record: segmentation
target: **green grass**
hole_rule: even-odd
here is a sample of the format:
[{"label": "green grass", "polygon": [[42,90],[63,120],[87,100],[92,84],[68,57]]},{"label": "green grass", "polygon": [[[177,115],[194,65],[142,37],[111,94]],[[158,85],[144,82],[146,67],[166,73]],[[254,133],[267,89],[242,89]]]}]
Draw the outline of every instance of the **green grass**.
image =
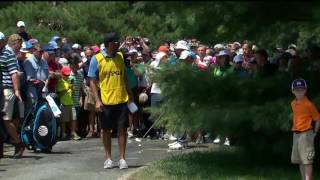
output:
[{"label": "green grass", "polygon": [[[201,179],[224,180],[264,180],[268,179],[281,180],[299,180],[300,176],[298,166],[291,165],[290,162],[276,163],[272,163],[272,160],[263,162],[255,162],[244,156],[240,152],[234,151],[226,151],[224,148],[217,151],[207,152],[196,152],[169,157],[169,158],[155,162],[150,166],[135,173],[128,179],[133,180],[140,180],[173,179]],[[318,179],[320,175],[316,172],[314,179]],[[315,170],[317,171],[318,166]]]}]

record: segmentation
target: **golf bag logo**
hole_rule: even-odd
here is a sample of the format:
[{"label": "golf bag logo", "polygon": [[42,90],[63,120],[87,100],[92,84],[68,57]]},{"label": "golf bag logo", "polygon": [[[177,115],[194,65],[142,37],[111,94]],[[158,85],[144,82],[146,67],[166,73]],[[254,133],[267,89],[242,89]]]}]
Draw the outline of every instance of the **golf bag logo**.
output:
[{"label": "golf bag logo", "polygon": [[48,128],[46,126],[42,125],[43,126],[40,126],[38,130],[38,134],[41,136],[46,136],[48,133]]},{"label": "golf bag logo", "polygon": [[38,102],[26,117],[24,121],[22,126],[21,137],[22,141],[26,146],[27,148],[31,150],[31,149],[40,148],[41,150],[50,149],[56,142],[57,121],[56,120],[53,113],[50,108],[47,102],[41,102],[39,104]]}]

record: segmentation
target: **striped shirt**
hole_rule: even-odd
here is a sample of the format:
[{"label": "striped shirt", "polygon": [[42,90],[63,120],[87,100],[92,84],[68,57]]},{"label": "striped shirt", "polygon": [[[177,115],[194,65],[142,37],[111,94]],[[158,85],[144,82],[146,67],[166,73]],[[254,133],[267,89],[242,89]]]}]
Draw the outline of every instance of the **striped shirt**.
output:
[{"label": "striped shirt", "polygon": [[69,81],[73,86],[72,96],[73,102],[74,107],[80,106],[80,100],[81,94],[80,94],[82,83],[83,85],[84,77],[83,72],[82,70],[78,70],[77,73],[71,72],[70,76],[69,77]]},{"label": "striped shirt", "polygon": [[17,59],[15,54],[11,47],[10,48],[7,44],[0,54],[0,64],[2,80],[2,84],[4,88],[11,88],[12,90],[13,86],[12,77],[11,77],[13,74],[18,72]]}]

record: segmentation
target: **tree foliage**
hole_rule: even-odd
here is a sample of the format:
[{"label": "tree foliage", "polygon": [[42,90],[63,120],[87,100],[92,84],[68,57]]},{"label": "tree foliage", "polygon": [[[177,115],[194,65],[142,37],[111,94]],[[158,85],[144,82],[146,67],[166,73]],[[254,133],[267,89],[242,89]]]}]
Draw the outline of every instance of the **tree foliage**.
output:
[{"label": "tree foliage", "polygon": [[71,41],[82,43],[100,43],[105,32],[112,30],[120,32],[122,36],[131,35],[135,36],[139,35],[148,37],[152,40],[154,49],[161,42],[165,40],[176,40],[182,38],[188,38],[195,37],[204,42],[212,44],[220,42],[239,41],[247,39],[253,40],[259,46],[270,48],[277,44],[285,46],[290,43],[297,43],[301,49],[305,48],[309,43],[318,43],[320,40],[318,22],[320,16],[318,12],[319,3],[284,2],[185,2],[139,2],[60,2],[56,3],[50,2],[1,2],[0,21],[1,19],[0,29],[8,35],[17,31],[15,25],[18,20],[22,20],[26,22],[28,31],[35,37],[43,42],[47,42],[51,36],[56,34],[69,37]]},{"label": "tree foliage", "polygon": [[[183,64],[179,64],[175,66],[170,65],[166,66],[161,70],[156,79],[160,84],[164,101],[160,110],[166,113],[158,124],[165,124],[168,129],[173,132],[178,131],[182,132],[186,130],[193,132],[200,130],[211,133],[213,135],[222,135],[236,138],[238,144],[246,149],[251,153],[256,152],[265,152],[279,154],[283,154],[286,158],[291,146],[291,135],[290,131],[292,124],[291,102],[293,98],[291,91],[291,82],[295,77],[288,73],[278,73],[272,76],[264,77],[253,77],[241,78],[235,75],[231,75],[224,77],[214,77],[211,71],[196,71],[190,66]],[[315,76],[316,72],[304,71],[302,76],[309,84],[308,95],[320,108],[320,87],[318,80]],[[157,109],[152,112],[157,112]]]}]

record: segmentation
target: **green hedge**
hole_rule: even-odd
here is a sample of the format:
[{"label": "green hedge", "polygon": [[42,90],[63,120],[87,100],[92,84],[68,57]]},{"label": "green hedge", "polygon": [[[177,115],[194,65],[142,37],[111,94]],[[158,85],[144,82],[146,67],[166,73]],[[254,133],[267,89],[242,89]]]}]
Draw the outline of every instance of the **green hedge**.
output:
[{"label": "green hedge", "polygon": [[296,2],[292,3],[276,2],[269,3],[251,2],[162,2],[96,2],[56,2],[56,6],[51,2],[2,2],[0,9],[0,30],[7,34],[11,34],[16,32],[16,21],[21,20],[26,21],[28,32],[42,42],[47,42],[54,35],[68,36],[72,42],[87,43],[100,43],[105,32],[112,30],[120,32],[122,36],[131,35],[135,36],[139,35],[149,37],[153,44],[153,48],[158,47],[160,42],[167,39],[176,40],[183,38],[188,38],[195,37],[206,43],[211,44],[234,41],[242,41],[246,39],[252,40],[260,47],[270,48],[278,44],[286,46],[291,43],[297,43],[299,48],[303,49],[310,43],[319,43],[320,41],[318,21],[320,16],[318,12],[319,3],[302,3]]}]

